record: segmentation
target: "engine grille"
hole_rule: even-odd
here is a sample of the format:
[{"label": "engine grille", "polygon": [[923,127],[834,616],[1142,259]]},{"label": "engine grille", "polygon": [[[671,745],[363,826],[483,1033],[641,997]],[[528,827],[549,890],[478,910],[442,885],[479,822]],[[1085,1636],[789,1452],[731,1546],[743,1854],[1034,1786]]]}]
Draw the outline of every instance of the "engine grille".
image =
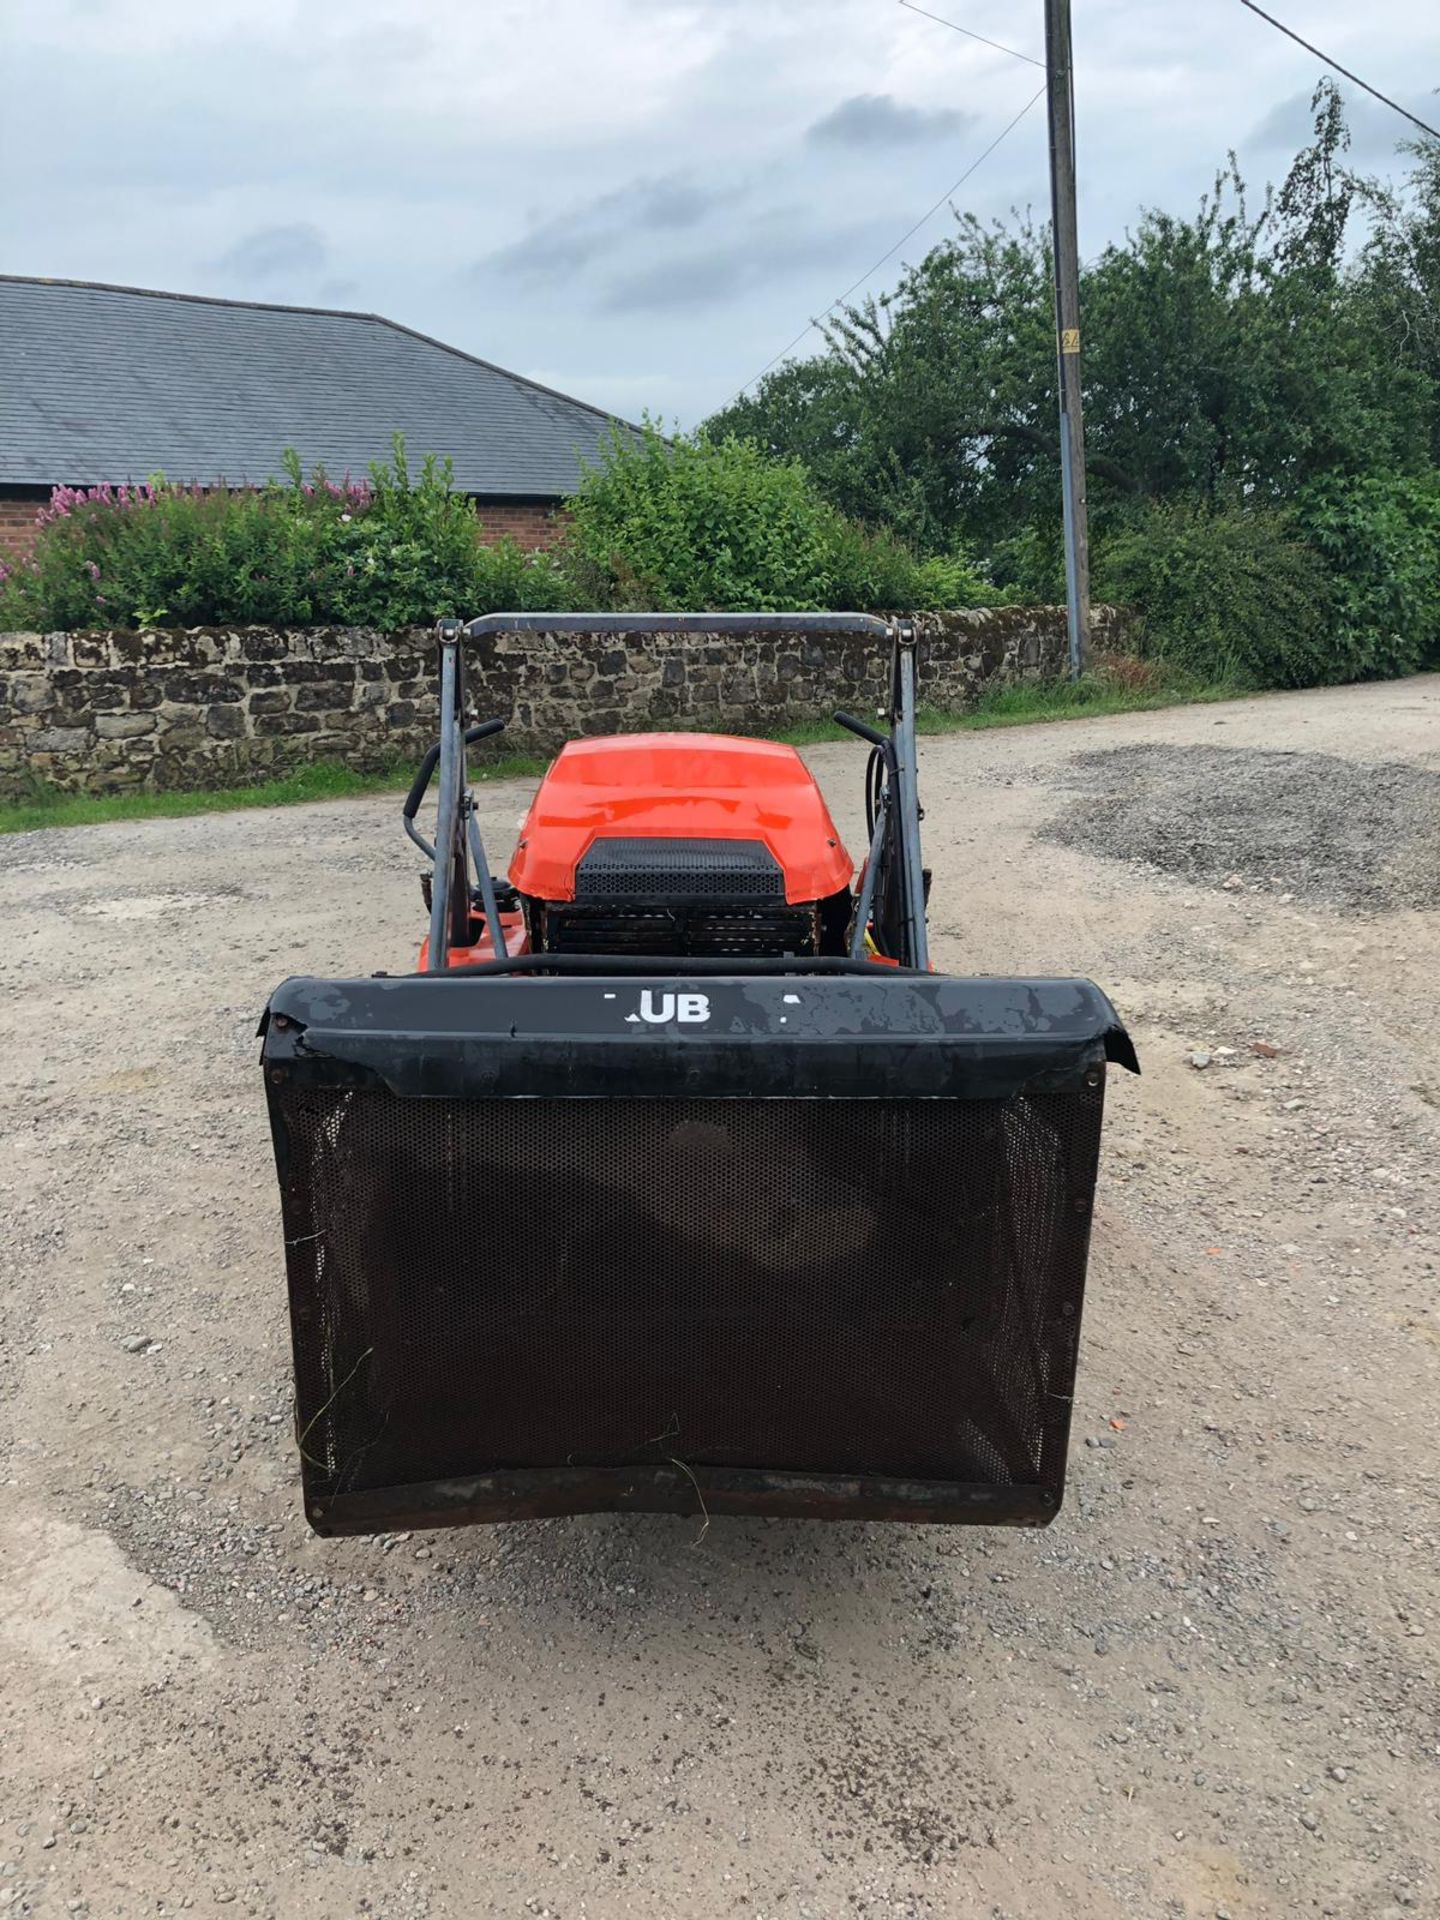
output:
[{"label": "engine grille", "polygon": [[310,1494],[381,1488],[503,1468],[683,1463],[1060,1488],[1101,1112],[1099,1088],[1005,1100],[399,1099],[385,1091],[289,1086],[270,1090],[281,1171],[304,1472]]},{"label": "engine grille", "polygon": [[667,900],[741,899],[751,902],[785,899],[785,878],[779,863],[762,841],[686,838],[601,837],[594,841],[577,865],[575,879],[576,901],[640,900],[657,897]]},{"label": "engine grille", "polygon": [[653,903],[644,906],[623,904],[551,903],[541,910],[541,944],[545,951],[607,955],[734,957],[776,957],[816,954],[820,934],[814,907],[787,907],[782,900],[774,905]]},{"label": "engine grille", "polygon": [[595,840],[577,866],[574,901],[534,903],[531,926],[543,951],[611,956],[776,958],[814,955],[820,951],[820,925],[817,904],[788,905],[782,868],[762,841],[717,839],[603,837]]}]

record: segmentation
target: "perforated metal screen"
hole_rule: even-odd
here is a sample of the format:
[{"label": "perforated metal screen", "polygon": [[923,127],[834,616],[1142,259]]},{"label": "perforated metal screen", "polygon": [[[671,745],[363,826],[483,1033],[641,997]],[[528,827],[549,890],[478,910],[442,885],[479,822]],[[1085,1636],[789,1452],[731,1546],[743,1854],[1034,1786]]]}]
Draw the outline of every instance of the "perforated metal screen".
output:
[{"label": "perforated metal screen", "polygon": [[545,905],[540,912],[546,951],[592,955],[742,957],[814,954],[818,950],[820,931],[816,909],[788,906],[782,901],[750,908],[726,902],[639,906],[616,903],[594,906],[582,902]]},{"label": "perforated metal screen", "polygon": [[275,1088],[303,1458],[312,1494],[371,1489],[504,1468],[685,1463],[996,1485],[1061,1484],[1102,1101],[1100,1088],[1008,1100],[401,1100],[381,1091]]},{"label": "perforated metal screen", "polygon": [[785,880],[781,867],[762,841],[716,839],[603,837],[596,839],[576,867],[575,899],[605,902],[642,898],[686,899],[739,898],[750,900],[785,899]]}]

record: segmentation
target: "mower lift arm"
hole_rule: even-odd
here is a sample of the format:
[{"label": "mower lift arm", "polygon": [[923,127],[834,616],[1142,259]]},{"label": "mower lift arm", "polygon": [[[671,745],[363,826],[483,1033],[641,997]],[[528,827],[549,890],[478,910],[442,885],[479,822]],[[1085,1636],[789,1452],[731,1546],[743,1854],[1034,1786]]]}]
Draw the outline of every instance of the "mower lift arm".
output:
[{"label": "mower lift arm", "polygon": [[906,930],[904,962],[923,971],[929,968],[921,844],[916,735],[915,635],[907,622],[895,628],[892,662],[892,741],[895,760],[892,782],[895,792],[897,850],[903,873],[903,910]]},{"label": "mower lift arm", "polygon": [[924,972],[929,966],[921,851],[915,723],[915,670],[913,629],[903,623],[891,629],[893,643],[890,683],[890,735],[843,711],[834,714],[835,722],[873,746],[872,768],[878,759],[883,768],[860,898],[855,911],[850,956],[860,959],[875,903],[881,862],[887,856],[898,863],[902,955],[903,962]]}]

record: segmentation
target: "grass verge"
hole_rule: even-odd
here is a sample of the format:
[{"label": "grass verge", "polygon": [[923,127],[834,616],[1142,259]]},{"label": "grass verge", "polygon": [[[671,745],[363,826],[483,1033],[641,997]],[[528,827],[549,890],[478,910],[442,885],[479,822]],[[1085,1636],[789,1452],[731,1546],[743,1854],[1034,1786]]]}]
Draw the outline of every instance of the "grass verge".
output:
[{"label": "grass verge", "polygon": [[[360,773],[340,764],[321,761],[276,779],[231,788],[200,791],[143,792],[112,795],[74,795],[37,785],[31,793],[18,801],[0,802],[0,833],[190,815],[345,798],[376,792],[404,792],[413,777],[414,767],[408,763],[373,773]],[[514,754],[471,765],[471,778],[477,782],[540,773],[547,763],[544,758]]]},{"label": "grass verge", "polygon": [[1034,684],[997,689],[985,695],[973,711],[955,714],[920,712],[917,728],[922,732],[984,729],[1151,710],[1181,704],[1204,703],[1241,697],[1248,690],[1231,681],[1202,681],[1184,677],[1144,678],[1132,684],[1103,674],[1083,676],[1080,680]]},{"label": "grass verge", "polygon": [[[982,730],[1150,710],[1182,704],[1210,702],[1241,697],[1249,690],[1233,682],[1196,680],[1172,674],[1163,678],[1147,676],[1132,683],[1101,674],[1083,676],[1080,680],[1019,685],[991,691],[972,709],[954,711],[921,706],[917,715],[917,732],[923,735]],[[835,741],[838,730],[829,720],[812,722],[773,736],[799,747]]]},{"label": "grass verge", "polygon": [[[335,763],[319,762],[285,776],[247,786],[196,792],[137,793],[108,796],[72,795],[37,786],[31,794],[15,802],[0,802],[0,833],[189,815],[344,798],[368,793],[405,790],[414,774],[409,764],[366,775]],[[975,709],[961,712],[921,708],[916,725],[921,734],[939,734],[1134,712],[1179,704],[1235,698],[1245,690],[1231,683],[1145,676],[1130,682],[1102,674],[1071,681],[1009,687],[986,694]],[[546,757],[512,754],[476,762],[471,775],[478,782],[543,773]],[[820,720],[768,736],[798,746],[822,744],[844,737],[830,720]]]}]

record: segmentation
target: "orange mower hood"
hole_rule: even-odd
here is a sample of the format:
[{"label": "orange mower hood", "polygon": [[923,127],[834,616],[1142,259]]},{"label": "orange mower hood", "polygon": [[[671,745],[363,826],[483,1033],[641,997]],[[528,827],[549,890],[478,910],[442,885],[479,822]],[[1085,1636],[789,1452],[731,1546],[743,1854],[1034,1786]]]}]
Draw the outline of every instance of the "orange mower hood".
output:
[{"label": "orange mower hood", "polygon": [[721,735],[657,733],[585,739],[567,744],[547,771],[527,814],[509,870],[510,881],[521,894],[548,901],[574,900],[577,866],[597,838],[762,841],[784,874],[786,901],[793,904],[824,899],[849,885],[853,866],[814,779],[795,748],[777,743]]}]

